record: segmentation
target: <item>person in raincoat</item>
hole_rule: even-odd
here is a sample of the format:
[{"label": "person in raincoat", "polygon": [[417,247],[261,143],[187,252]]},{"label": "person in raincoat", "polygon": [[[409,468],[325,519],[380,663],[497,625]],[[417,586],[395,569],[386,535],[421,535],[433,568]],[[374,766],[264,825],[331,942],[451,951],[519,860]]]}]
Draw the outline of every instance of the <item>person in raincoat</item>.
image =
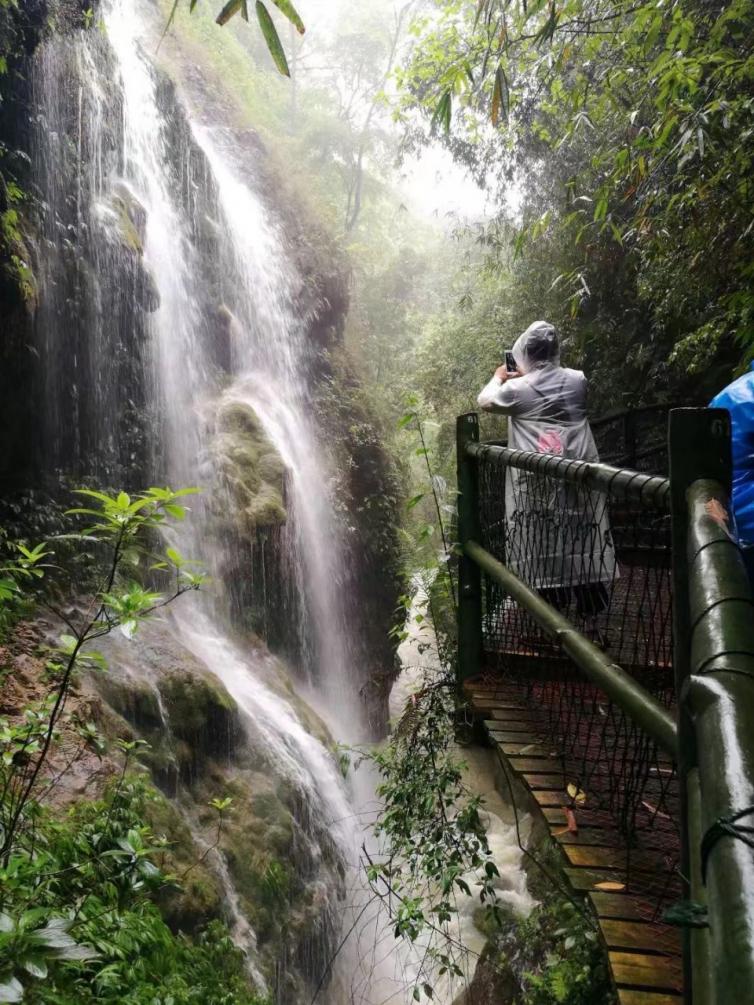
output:
[{"label": "person in raincoat", "polygon": [[[510,466],[506,470],[506,560],[510,568],[530,586],[538,589],[555,607],[566,607],[574,595],[578,612],[583,615],[599,614],[606,606],[609,598],[606,586],[618,577],[604,494]],[[501,365],[477,398],[481,409],[508,415],[508,444],[509,448],[592,462],[600,460],[586,413],[587,380],[583,372],[561,366],[559,340],[554,326],[545,321],[535,321],[519,336],[512,350],[517,369],[513,374]]]},{"label": "person in raincoat", "polygon": [[731,421],[731,438],[733,469],[732,503],[739,541],[751,583],[754,588],[754,362],[749,371],[731,383],[712,399],[709,407],[728,409]]}]

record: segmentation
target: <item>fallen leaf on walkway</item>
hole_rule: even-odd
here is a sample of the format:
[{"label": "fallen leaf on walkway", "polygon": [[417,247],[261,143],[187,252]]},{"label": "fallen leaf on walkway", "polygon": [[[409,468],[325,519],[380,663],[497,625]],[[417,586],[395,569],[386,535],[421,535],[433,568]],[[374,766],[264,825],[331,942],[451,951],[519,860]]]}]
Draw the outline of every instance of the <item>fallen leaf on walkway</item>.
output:
[{"label": "fallen leaf on walkway", "polygon": [[605,881],[595,884],[595,889],[602,891],[613,891],[615,892],[625,890],[625,885],[626,884],[614,881]]},{"label": "fallen leaf on walkway", "polygon": [[567,786],[567,794],[578,804],[580,805],[586,802],[586,793],[573,783],[569,783]]}]

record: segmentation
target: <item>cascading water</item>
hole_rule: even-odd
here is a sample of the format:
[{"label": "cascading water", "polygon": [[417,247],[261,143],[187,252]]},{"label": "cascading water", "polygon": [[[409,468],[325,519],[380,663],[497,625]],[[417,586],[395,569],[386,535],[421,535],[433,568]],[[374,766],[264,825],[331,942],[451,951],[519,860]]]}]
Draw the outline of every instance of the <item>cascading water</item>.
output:
[{"label": "cascading water", "polygon": [[[46,404],[39,432],[38,468],[52,476],[87,477],[104,486],[199,485],[205,490],[172,542],[187,555],[205,562],[213,578],[212,588],[176,613],[167,626],[178,648],[221,681],[242,713],[250,774],[269,796],[269,774],[284,788],[291,817],[291,855],[309,912],[299,938],[281,937],[274,969],[263,965],[254,927],[241,917],[244,902],[230,860],[217,863],[235,933],[247,948],[254,977],[263,969],[280,1005],[304,1005],[317,989],[321,1005],[375,1005],[408,1000],[418,965],[395,954],[395,941],[362,889],[357,864],[371,792],[359,772],[362,794],[347,789],[333,754],[297,698],[280,679],[280,662],[248,634],[249,627],[272,639],[337,738],[354,744],[367,736],[357,694],[361,656],[343,597],[349,579],[333,508],[331,471],[310,392],[316,360],[294,292],[301,288],[283,233],[255,188],[253,159],[232,131],[200,122],[176,97],[174,85],[152,65],[161,12],[150,0],[101,0],[104,31],[82,32],[44,44],[34,67],[33,177],[43,209],[36,248],[40,292],[35,349],[41,361],[36,396]],[[159,696],[164,645],[151,640],[145,650],[116,654],[135,679],[141,673],[157,691],[163,725],[170,719]],[[500,841],[514,895],[526,896],[516,851],[502,824]],[[200,845],[206,840],[191,808],[182,807]],[[458,989],[446,984],[437,997],[450,1003]]]},{"label": "cascading water", "polygon": [[[232,135],[191,124],[167,80],[152,67],[154,8],[137,0],[102,0],[105,33],[91,32],[45,46],[34,77],[39,115],[34,141],[36,179],[47,209],[39,247],[43,295],[37,319],[38,350],[45,364],[39,390],[48,403],[43,462],[45,468],[108,481],[152,479],[178,485],[203,484],[212,498],[201,500],[175,542],[186,554],[204,561],[216,577],[217,601],[204,600],[176,615],[172,628],[186,648],[220,679],[244,713],[247,730],[295,792],[309,872],[333,857],[343,862],[345,878],[323,891],[318,936],[300,967],[312,993],[337,942],[340,928],[358,915],[360,894],[354,877],[361,828],[332,753],[303,726],[293,706],[269,685],[268,657],[232,641],[227,625],[234,585],[224,580],[235,539],[224,532],[217,514],[234,506],[213,454],[220,415],[241,414],[257,422],[285,468],[287,524],[278,537],[286,552],[282,559],[299,597],[293,625],[300,666],[339,738],[352,742],[364,738],[353,680],[354,649],[340,596],[344,564],[332,515],[327,459],[319,443],[308,392],[311,355],[290,294],[300,281],[292,273],[281,234],[258,196],[237,176]],[[396,986],[364,974],[346,951],[319,1000],[330,1003],[382,1001]]]}]

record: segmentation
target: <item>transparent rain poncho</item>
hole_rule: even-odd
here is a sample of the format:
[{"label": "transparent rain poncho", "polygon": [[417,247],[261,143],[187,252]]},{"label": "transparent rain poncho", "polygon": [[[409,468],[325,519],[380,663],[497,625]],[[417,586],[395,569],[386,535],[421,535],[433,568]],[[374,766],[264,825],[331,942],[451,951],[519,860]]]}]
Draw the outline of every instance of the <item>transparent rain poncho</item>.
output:
[{"label": "transparent rain poncho", "polygon": [[[508,467],[506,477],[507,565],[531,586],[546,589],[612,582],[618,575],[604,495],[562,481]],[[561,367],[558,337],[554,327],[545,321],[536,321],[516,340],[512,352],[521,376],[502,382],[494,377],[479,395],[478,404],[484,409],[508,415],[509,448],[593,462],[600,460],[586,414],[587,381],[583,372]]]}]

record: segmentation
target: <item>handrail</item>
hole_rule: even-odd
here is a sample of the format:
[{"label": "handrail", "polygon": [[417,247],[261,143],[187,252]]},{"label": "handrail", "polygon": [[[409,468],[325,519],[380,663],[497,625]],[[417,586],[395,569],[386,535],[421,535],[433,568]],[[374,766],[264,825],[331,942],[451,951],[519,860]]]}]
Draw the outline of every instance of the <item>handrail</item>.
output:
[{"label": "handrail", "polygon": [[[462,683],[478,667],[481,644],[479,573],[483,572],[533,618],[583,672],[652,739],[677,762],[682,824],[681,875],[687,882],[684,896],[706,907],[709,926],[684,930],[685,1001],[698,1005],[734,1005],[749,1000],[754,982],[754,596],[738,543],[731,508],[730,418],[724,410],[677,409],[670,413],[671,480],[620,468],[479,443],[476,415],[459,416],[458,431],[461,604],[459,608],[459,640],[469,638],[468,660],[461,651],[459,678]],[[649,506],[672,515],[674,655],[673,664],[678,702],[678,725],[660,702],[575,627],[535,589],[531,588],[480,544],[478,461],[493,459],[511,467]]]},{"label": "handrail", "polygon": [[699,862],[702,881],[706,886],[712,953],[714,1002],[733,1004],[749,1000],[754,983],[754,851],[748,842],[754,822],[754,600],[737,540],[727,490],[715,480],[703,479],[692,483],[687,490],[688,518],[687,560],[689,585],[688,598],[691,636],[690,671],[682,692],[683,706],[692,723],[701,800],[699,806],[701,846],[691,850]]},{"label": "handrail", "polygon": [[469,441],[465,446],[467,456],[480,460],[497,457],[508,466],[534,473],[555,477],[561,480],[588,488],[609,493],[613,497],[631,499],[657,508],[668,509],[670,504],[670,479],[614,467],[601,463],[595,463],[560,457],[556,455],[516,450],[511,448]]},{"label": "handrail", "polygon": [[558,642],[584,673],[633,719],[672,757],[677,757],[678,741],[676,724],[668,712],[654,697],[584,635],[574,628],[567,619],[475,541],[467,541],[463,546],[464,553],[503,588],[516,602],[526,609],[543,629]]}]

